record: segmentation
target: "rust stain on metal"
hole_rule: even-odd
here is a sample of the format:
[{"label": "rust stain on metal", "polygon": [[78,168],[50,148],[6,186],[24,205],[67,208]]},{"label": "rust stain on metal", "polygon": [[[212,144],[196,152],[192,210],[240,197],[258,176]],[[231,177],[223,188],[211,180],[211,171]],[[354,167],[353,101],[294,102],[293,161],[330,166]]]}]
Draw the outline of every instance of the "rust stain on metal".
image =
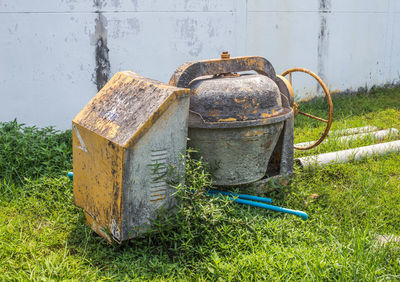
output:
[{"label": "rust stain on metal", "polygon": [[241,99],[237,98],[234,98],[234,101],[237,103],[242,103],[246,102],[246,99],[245,98]]}]

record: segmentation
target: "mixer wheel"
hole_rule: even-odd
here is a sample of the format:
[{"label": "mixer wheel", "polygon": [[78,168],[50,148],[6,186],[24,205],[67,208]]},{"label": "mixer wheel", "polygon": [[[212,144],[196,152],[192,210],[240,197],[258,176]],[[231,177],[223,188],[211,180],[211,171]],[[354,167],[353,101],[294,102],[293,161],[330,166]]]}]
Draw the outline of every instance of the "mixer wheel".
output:
[{"label": "mixer wheel", "polygon": [[292,80],[292,72],[303,72],[313,77],[321,86],[325,93],[325,97],[329,107],[329,115],[328,119],[324,119],[305,112],[300,111],[298,102],[293,104],[293,109],[295,117],[299,114],[309,117],[322,122],[326,123],[326,127],[322,135],[315,143],[305,147],[300,147],[294,146],[295,149],[302,150],[307,150],[315,147],[319,145],[327,136],[331,126],[333,117],[333,106],[330,94],[328,88],[318,75],[307,69],[303,68],[293,68],[285,71],[280,75],[284,77],[289,74],[289,82],[293,87]]}]

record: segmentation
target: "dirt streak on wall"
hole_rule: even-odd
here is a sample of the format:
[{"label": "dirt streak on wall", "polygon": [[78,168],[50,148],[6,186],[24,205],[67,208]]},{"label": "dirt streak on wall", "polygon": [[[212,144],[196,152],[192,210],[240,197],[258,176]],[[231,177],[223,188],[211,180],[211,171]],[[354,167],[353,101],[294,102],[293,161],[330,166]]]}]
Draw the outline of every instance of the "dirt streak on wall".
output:
[{"label": "dirt streak on wall", "polygon": [[98,92],[106,83],[109,79],[111,66],[109,58],[109,49],[107,45],[107,20],[101,11],[101,9],[103,6],[103,2],[100,0],[94,0],[93,6],[96,8],[97,17],[95,20],[95,32],[92,36],[91,41],[92,45],[95,45],[95,59],[96,63],[95,72],[92,77],[93,77],[92,81],[96,84]]},{"label": "dirt streak on wall", "polygon": [[[327,60],[329,41],[329,33],[327,21],[328,16],[331,11],[331,0],[320,0],[319,6],[320,28],[318,36],[318,53],[317,51],[318,59],[318,63],[317,67],[318,67],[317,71],[319,76],[325,81],[325,77],[326,71],[324,62]],[[321,93],[322,87],[317,83],[317,93]]]}]

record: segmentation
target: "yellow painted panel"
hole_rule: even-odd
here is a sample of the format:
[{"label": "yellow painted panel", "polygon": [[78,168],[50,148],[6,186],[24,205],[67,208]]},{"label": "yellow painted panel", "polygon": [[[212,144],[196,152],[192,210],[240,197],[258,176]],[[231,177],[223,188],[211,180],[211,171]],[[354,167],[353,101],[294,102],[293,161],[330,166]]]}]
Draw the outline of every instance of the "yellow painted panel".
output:
[{"label": "yellow painted panel", "polygon": [[[117,237],[120,232],[120,228],[122,219],[122,213],[121,209],[122,205],[122,189],[123,165],[125,149],[75,123],[73,125],[73,150],[74,196],[75,204],[85,210],[87,214],[95,220],[97,224]],[[104,237],[102,233],[94,230]]]}]

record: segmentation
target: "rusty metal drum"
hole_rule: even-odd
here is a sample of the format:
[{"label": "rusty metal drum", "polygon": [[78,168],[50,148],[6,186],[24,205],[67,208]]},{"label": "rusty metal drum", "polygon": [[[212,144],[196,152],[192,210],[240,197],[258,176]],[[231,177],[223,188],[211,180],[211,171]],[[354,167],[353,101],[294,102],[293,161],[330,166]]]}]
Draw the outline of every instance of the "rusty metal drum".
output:
[{"label": "rusty metal drum", "polygon": [[283,128],[284,122],[291,113],[291,110],[282,106],[281,95],[278,87],[272,79],[264,75],[254,74],[227,74],[215,76],[201,77],[194,80],[190,83],[191,93],[189,121],[189,146],[198,149],[201,156],[210,165],[215,185],[239,185],[254,182],[264,177],[272,153],[276,145]]},{"label": "rusty metal drum", "polygon": [[198,149],[198,155],[208,162],[212,169],[213,185],[226,186],[248,184],[264,178],[280,175],[290,175],[293,171],[293,99],[288,82],[283,78],[277,76],[271,63],[264,58],[256,56],[230,58],[229,52],[223,52],[220,59],[215,59],[185,63],[175,70],[170,80],[170,85],[181,87],[190,88],[191,92],[188,128],[188,145]]}]

